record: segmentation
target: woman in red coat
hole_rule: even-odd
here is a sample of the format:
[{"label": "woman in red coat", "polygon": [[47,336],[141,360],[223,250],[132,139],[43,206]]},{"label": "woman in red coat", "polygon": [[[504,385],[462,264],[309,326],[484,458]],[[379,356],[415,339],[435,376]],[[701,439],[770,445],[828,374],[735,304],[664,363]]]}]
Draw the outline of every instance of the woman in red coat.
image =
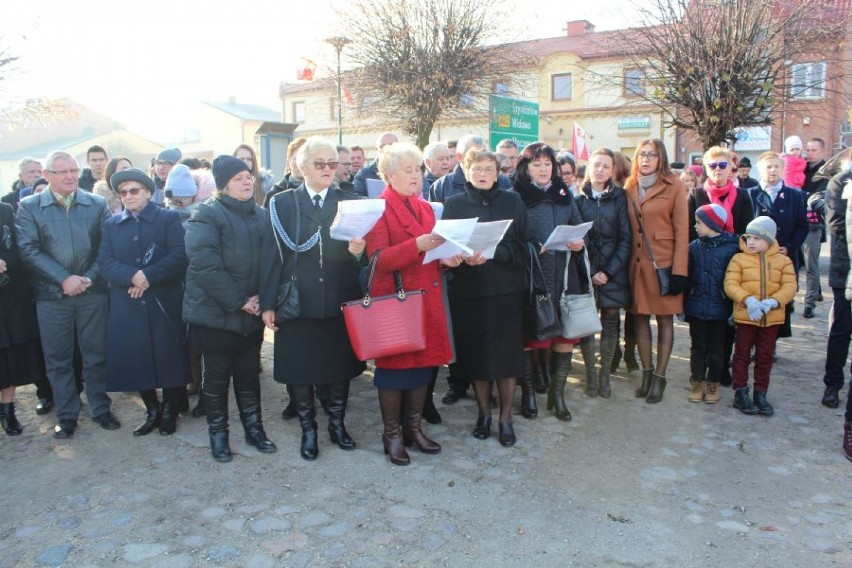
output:
[{"label": "woman in red coat", "polygon": [[[410,461],[405,446],[413,443],[422,453],[440,453],[440,445],[425,436],[421,429],[421,419],[433,367],[446,364],[454,357],[448,330],[447,312],[444,301],[444,284],[438,260],[423,265],[424,254],[443,243],[444,239],[430,234],[436,222],[432,207],[419,197],[422,187],[421,152],[411,144],[396,143],[384,149],[379,162],[379,172],[388,184],[381,196],[386,202],[385,213],[366,238],[368,255],[379,253],[375,274],[370,292],[373,297],[395,293],[394,272],[399,270],[405,290],[424,290],[427,342],[425,350],[376,359],[374,380],[378,393],[384,427],[383,440],[385,452],[395,465],[407,465]],[[439,262],[446,266],[455,267],[462,261],[460,256]]]}]

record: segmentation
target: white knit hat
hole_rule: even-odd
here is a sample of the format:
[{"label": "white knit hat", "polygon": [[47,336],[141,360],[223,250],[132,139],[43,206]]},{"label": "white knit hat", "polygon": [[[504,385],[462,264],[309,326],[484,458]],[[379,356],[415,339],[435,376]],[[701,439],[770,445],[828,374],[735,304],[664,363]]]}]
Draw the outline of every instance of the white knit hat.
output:
[{"label": "white knit hat", "polygon": [[785,139],[784,145],[785,147],[785,152],[789,154],[794,148],[803,149],[803,144],[801,138],[798,136],[794,135]]}]

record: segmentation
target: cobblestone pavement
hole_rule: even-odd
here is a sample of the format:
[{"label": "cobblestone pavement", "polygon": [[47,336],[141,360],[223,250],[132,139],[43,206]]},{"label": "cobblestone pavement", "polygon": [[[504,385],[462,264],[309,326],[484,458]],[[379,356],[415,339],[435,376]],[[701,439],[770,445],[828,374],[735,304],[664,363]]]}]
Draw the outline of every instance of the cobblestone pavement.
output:
[{"label": "cobblestone pavement", "polygon": [[824,287],[826,299],[811,321],[801,318],[801,293],[797,299],[794,337],[780,341],[769,397],[777,409],[774,418],[746,417],[731,407],[732,392],[724,388],[720,405],[687,403],[688,335],[686,324],[677,324],[675,353],[663,402],[653,406],[632,397],[639,378],[620,371],[610,401],[585,397],[580,382],[583,367],[578,353],[566,398],[575,419],[563,424],[545,410],[545,398],[539,395],[540,415],[535,421],[516,416],[517,446],[503,449],[494,437],[481,442],[470,435],[477,411],[469,398],[449,407],[438,402],[444,423],[426,429],[444,448],[434,457],[413,451],[410,467],[391,466],[382,452],[381,425],[375,391],[368,376],[354,381],[346,425],[359,445],[354,452],[345,452],[330,443],[321,422],[320,457],[311,464],[298,457],[299,425],[279,418],[287,394],[271,378],[271,343],[264,346],[263,405],[267,432],[280,451],[264,456],[245,444],[233,404],[231,410],[233,462],[221,465],[210,458],[204,419],[182,418],[176,436],[134,438],[130,432],[143,418],[142,402],[132,395],[114,395],[115,409],[124,426],[108,433],[84,416],[73,439],[59,442],[50,437],[54,416],[36,416],[33,387],[20,389],[17,408],[25,433],[15,438],[0,435],[0,473],[5,520],[0,527],[0,567],[29,566],[293,566],[764,566],[852,566],[852,464],[841,455],[842,411],[819,406],[830,288]]}]

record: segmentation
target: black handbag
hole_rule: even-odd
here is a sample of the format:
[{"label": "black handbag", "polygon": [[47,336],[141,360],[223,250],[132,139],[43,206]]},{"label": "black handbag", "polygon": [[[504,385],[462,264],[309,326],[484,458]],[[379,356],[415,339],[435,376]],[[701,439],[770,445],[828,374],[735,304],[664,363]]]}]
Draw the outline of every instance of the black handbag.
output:
[{"label": "black handbag", "polygon": [[[289,279],[279,284],[277,292],[275,308],[276,322],[280,322],[298,318],[300,314],[300,303],[296,275],[296,263],[298,255],[298,247],[293,252],[292,267]],[[276,201],[284,194],[279,194],[273,198],[270,204],[270,215],[273,227],[278,234],[274,236],[283,266],[285,262],[281,241],[286,239],[286,235],[277,214]],[[300,210],[297,196],[294,192],[293,197],[296,215],[296,224],[295,235],[298,240],[300,232]]]},{"label": "black handbag", "polygon": [[[528,243],[528,248],[530,256],[530,261],[527,267],[529,274],[528,289],[523,311],[523,322],[524,334],[527,339],[540,340],[550,339],[559,336],[561,332],[561,327],[553,298],[544,285],[544,278],[538,255],[533,245]],[[541,282],[541,286],[539,286],[536,278]]]},{"label": "black handbag", "polygon": [[672,267],[661,268],[657,265],[654,254],[644,229],[639,210],[635,202],[630,200],[634,208],[641,235],[642,234],[643,240],[656,274],[661,296],[671,295],[671,289]]}]

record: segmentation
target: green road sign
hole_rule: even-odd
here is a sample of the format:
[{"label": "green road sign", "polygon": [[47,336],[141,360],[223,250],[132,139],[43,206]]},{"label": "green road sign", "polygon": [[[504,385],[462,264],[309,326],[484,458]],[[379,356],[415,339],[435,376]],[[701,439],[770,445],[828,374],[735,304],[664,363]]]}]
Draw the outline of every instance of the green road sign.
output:
[{"label": "green road sign", "polygon": [[532,142],[539,140],[539,103],[494,95],[490,95],[489,104],[489,146],[493,151],[500,140],[509,138],[515,141],[520,149]]}]

